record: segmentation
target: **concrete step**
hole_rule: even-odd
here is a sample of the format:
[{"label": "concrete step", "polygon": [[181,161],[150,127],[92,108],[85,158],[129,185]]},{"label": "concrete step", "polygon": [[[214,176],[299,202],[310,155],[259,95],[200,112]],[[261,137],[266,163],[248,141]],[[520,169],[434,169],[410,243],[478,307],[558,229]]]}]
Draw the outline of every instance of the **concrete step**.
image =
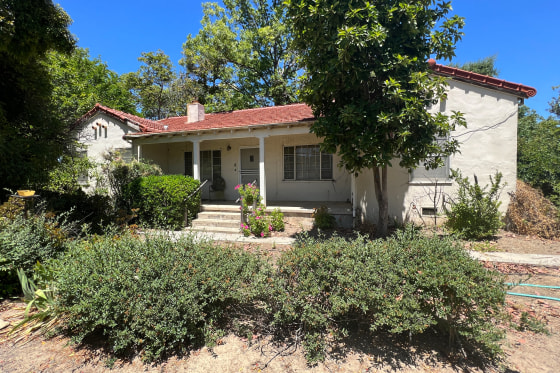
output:
[{"label": "concrete step", "polygon": [[192,221],[192,227],[218,227],[235,228],[239,229],[240,225],[240,219],[233,220],[221,219],[212,219],[202,218],[198,218]]},{"label": "concrete step", "polygon": [[198,219],[208,219],[231,220],[239,222],[240,222],[241,216],[239,210],[238,212],[216,211],[203,211],[198,213]]},{"label": "concrete step", "polygon": [[235,228],[221,227],[194,226],[187,228],[191,231],[196,232],[203,232],[211,234],[212,233],[217,233],[236,234],[241,234],[240,232],[240,228],[238,227]]}]

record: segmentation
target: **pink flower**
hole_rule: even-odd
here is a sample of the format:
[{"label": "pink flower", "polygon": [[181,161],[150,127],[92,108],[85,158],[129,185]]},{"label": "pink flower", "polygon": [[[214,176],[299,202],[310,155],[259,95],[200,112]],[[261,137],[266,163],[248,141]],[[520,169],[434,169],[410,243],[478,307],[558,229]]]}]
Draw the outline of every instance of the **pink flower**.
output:
[{"label": "pink flower", "polygon": [[272,231],[273,229],[272,225],[269,225],[269,231]]},{"label": "pink flower", "polygon": [[239,184],[233,189],[237,190],[242,186]]},{"label": "pink flower", "polygon": [[261,217],[260,216],[256,216],[256,218],[258,221]]},{"label": "pink flower", "polygon": [[264,237],[264,232],[261,232],[261,237]]}]

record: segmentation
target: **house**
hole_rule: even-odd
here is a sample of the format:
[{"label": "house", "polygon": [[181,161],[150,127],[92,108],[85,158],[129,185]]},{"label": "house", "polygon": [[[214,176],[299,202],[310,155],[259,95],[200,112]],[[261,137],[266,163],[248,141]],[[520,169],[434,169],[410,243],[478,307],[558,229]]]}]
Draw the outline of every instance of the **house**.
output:
[{"label": "house", "polygon": [[[87,155],[99,160],[102,153],[112,149],[117,149],[134,157],[148,159],[160,165],[166,174],[187,174],[201,180],[211,180],[203,192],[203,199],[232,201],[238,198],[235,185],[257,181],[265,204],[272,205],[276,202],[309,202],[318,206],[330,203],[348,203],[355,217],[363,221],[377,221],[377,203],[374,195],[373,172],[366,170],[357,175],[352,175],[337,166],[339,155],[320,152],[321,140],[308,131],[314,119],[310,108],[305,103],[208,114],[200,103],[195,102],[188,105],[188,116],[152,121],[102,106],[98,104],[78,121],[79,137],[87,146]],[[483,185],[489,182],[488,176],[500,171],[506,186],[501,196],[502,210],[506,210],[509,199],[507,192],[513,191],[516,184],[517,120],[518,108],[524,99],[534,96],[537,92],[534,88],[438,64],[430,60],[430,66],[434,74],[449,77],[448,98],[429,110],[449,114],[455,111],[463,112],[468,127],[458,129],[450,135],[460,141],[460,152],[446,159],[445,167],[428,171],[421,166],[413,171],[396,166],[389,169],[389,215],[397,221],[425,220],[436,215],[440,209],[444,195],[453,195],[456,186],[449,178],[449,169],[460,169],[464,176],[476,174]]]}]

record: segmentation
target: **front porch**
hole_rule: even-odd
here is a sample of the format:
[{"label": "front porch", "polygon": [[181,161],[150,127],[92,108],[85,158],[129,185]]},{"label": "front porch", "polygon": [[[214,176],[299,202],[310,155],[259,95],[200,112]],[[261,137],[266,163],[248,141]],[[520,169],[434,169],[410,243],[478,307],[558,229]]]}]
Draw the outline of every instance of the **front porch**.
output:
[{"label": "front porch", "polygon": [[[267,211],[271,211],[277,208],[283,213],[287,224],[298,228],[301,226],[302,230],[308,230],[312,229],[313,223],[313,210],[322,206],[327,206],[329,213],[336,218],[337,226],[342,227],[352,227],[353,221],[352,205],[348,202],[306,201],[268,201],[271,203],[267,206]],[[199,232],[205,232],[213,234],[228,235],[236,235],[241,236],[239,227],[241,222],[240,209],[240,205],[233,201],[214,201],[202,200],[201,210],[189,229]]]}]

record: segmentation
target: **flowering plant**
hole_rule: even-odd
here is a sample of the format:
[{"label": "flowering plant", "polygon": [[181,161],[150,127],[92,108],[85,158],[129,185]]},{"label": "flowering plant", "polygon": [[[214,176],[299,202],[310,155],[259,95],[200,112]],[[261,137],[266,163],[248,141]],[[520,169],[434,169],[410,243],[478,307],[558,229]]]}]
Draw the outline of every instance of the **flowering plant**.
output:
[{"label": "flowering plant", "polygon": [[266,207],[262,202],[262,198],[257,187],[251,184],[238,185],[234,188],[240,193],[241,207],[243,219],[240,227],[244,236],[249,236],[252,234],[258,237],[270,237],[272,230],[284,230],[283,215],[278,209],[273,211],[272,216],[266,214]]}]

